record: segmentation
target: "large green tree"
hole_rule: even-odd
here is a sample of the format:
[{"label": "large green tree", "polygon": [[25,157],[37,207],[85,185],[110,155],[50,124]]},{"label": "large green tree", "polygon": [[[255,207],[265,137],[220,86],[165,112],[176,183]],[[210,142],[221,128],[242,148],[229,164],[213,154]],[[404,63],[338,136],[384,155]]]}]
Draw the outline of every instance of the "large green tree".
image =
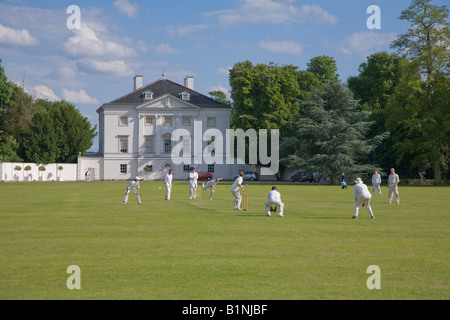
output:
[{"label": "large green tree", "polygon": [[232,127],[246,130],[250,128],[257,129],[282,129],[292,123],[292,114],[296,114],[299,109],[299,105],[296,99],[300,92],[299,85],[297,79],[297,67],[291,65],[279,66],[275,64],[260,64],[254,65],[249,61],[236,63],[230,71],[230,75],[231,97],[233,101],[233,108]]},{"label": "large green tree", "polygon": [[436,183],[440,183],[442,178],[441,168],[446,168],[448,161],[449,139],[450,130],[449,125],[449,78],[450,56],[448,52],[450,45],[450,34],[448,18],[449,11],[446,6],[433,5],[431,0],[413,0],[408,8],[401,12],[400,19],[411,23],[408,32],[400,36],[390,45],[410,61],[404,64],[404,75],[394,94],[390,100],[387,107],[392,117],[387,123],[387,127],[392,132],[398,157],[401,161],[413,150],[412,166],[420,166],[422,171],[428,164],[432,167]]},{"label": "large green tree", "polygon": [[367,157],[377,145],[385,139],[386,134],[382,134],[372,137],[367,136],[373,122],[366,121],[370,115],[370,111],[364,111],[358,106],[358,101],[353,99],[351,92],[346,89],[344,85],[336,81],[331,81],[324,84],[323,89],[316,89],[302,104],[300,113],[295,126],[295,134],[290,137],[284,137],[280,148],[289,155],[282,160],[290,169],[305,169],[311,172],[318,172],[330,178],[330,183],[334,183],[340,173],[345,172],[351,175],[368,175],[376,166],[367,164]]},{"label": "large green tree", "polygon": [[42,163],[58,162],[63,163],[70,163],[75,162],[80,153],[82,154],[92,146],[93,142],[93,138],[97,135],[96,130],[96,126],[92,127],[87,118],[81,115],[74,105],[65,101],[55,102],[50,102],[46,101],[42,102],[45,107],[40,110],[33,118],[33,126],[28,130],[22,133],[19,143],[22,157],[31,162]]},{"label": "large green tree", "polygon": [[314,57],[308,62],[306,71],[313,73],[321,82],[333,81],[337,81],[339,77],[337,70],[336,62],[333,57],[328,56],[324,55],[325,56],[320,56]]},{"label": "large green tree", "polygon": [[[366,62],[361,63],[358,70],[359,72],[358,76],[349,77],[347,81],[348,87],[353,93],[355,99],[359,100],[362,109],[367,110],[371,112],[370,121],[376,121],[371,128],[370,135],[372,136],[387,132],[386,122],[390,115],[386,110],[386,106],[390,96],[394,93],[402,74],[401,62],[405,60],[394,53],[389,55],[387,52],[378,52],[369,56]],[[374,150],[373,157],[373,162],[378,164],[382,167],[387,169],[393,166],[396,161],[391,137],[388,137],[385,142],[381,144]]]}]

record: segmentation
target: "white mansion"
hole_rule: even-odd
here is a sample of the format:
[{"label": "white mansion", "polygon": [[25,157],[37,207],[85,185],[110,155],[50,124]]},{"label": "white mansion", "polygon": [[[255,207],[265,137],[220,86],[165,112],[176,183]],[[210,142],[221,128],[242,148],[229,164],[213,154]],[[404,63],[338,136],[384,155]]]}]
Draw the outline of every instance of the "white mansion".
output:
[{"label": "white mansion", "polygon": [[[171,154],[175,142],[171,138],[175,129],[183,128],[192,135],[194,131],[194,121],[197,127],[201,120],[202,131],[213,128],[219,130],[225,138],[225,131],[230,128],[230,106],[221,103],[194,90],[194,77],[185,77],[183,86],[165,78],[164,73],[161,79],[144,86],[142,76],[134,76],[134,91],[101,106],[97,111],[99,118],[99,152],[94,156],[83,156],[78,158],[78,180],[82,180],[87,169],[91,172],[91,180],[127,180],[139,175],[145,179],[161,179],[168,168],[173,168],[175,179],[184,179],[188,177],[189,167],[195,167],[197,171],[210,171],[214,177],[233,178],[240,169],[246,169],[246,165],[235,165],[214,163],[176,164],[172,161]],[[201,157],[195,152],[201,152],[211,143],[206,136],[200,148],[191,146],[191,142],[183,143],[183,152],[188,152],[192,154],[192,158]]]}]

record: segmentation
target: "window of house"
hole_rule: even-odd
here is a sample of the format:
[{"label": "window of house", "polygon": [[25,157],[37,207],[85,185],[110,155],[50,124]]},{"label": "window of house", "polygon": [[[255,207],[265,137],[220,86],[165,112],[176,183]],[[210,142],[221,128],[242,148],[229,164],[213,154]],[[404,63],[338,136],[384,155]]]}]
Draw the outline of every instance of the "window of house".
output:
[{"label": "window of house", "polygon": [[128,153],[128,137],[120,137],[119,140],[119,152],[122,153]]},{"label": "window of house", "polygon": [[164,140],[164,153],[171,153],[172,149],[171,138],[167,137],[165,137]]},{"label": "window of house", "polygon": [[127,164],[120,164],[120,174],[126,174],[127,172],[127,166],[128,168]]},{"label": "window of house", "polygon": [[126,116],[119,116],[119,126],[128,126],[128,117]]},{"label": "window of house", "polygon": [[183,116],[182,119],[182,125],[185,126],[191,126],[191,117],[187,116]]},{"label": "window of house", "polygon": [[208,117],[207,120],[207,126],[210,127],[216,127],[216,118],[214,117]]},{"label": "window of house", "polygon": [[147,92],[143,92],[143,99],[146,100],[152,100],[153,98],[153,92],[149,91],[145,91]]},{"label": "window of house", "polygon": [[147,153],[153,153],[154,151],[154,138],[150,136],[146,137],[145,136],[144,148],[144,152]]},{"label": "window of house", "polygon": [[171,116],[165,116],[163,117],[164,121],[164,125],[167,126],[172,126],[173,121],[173,117]]},{"label": "window of house", "polygon": [[215,165],[213,164],[209,164],[208,167],[208,172],[213,173],[214,173]]},{"label": "window of house", "polygon": [[190,165],[183,165],[183,172],[190,172]]},{"label": "window of house", "polygon": [[190,100],[190,94],[187,92],[181,92],[179,95],[179,96],[182,100],[186,100],[186,101]]},{"label": "window of house", "polygon": [[145,122],[144,122],[146,126],[150,126],[154,125],[154,116],[145,116]]},{"label": "window of house", "polygon": [[186,154],[190,154],[191,152],[191,137],[187,136],[188,137],[183,137],[183,153]]}]

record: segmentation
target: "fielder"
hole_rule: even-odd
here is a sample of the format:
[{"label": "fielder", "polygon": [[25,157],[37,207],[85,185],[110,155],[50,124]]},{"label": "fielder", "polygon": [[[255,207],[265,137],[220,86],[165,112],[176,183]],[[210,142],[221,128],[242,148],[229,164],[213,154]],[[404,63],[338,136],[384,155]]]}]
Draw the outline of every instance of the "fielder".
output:
[{"label": "fielder", "polygon": [[352,219],[356,219],[358,218],[359,208],[362,206],[366,206],[366,207],[369,212],[371,216],[371,219],[374,219],[373,211],[372,210],[370,204],[371,195],[367,187],[360,178],[358,178],[353,182],[355,183],[354,188],[354,197],[355,201],[354,214],[352,218]]},{"label": "fielder", "polygon": [[284,204],[281,200],[281,196],[279,192],[277,191],[277,187],[273,186],[271,191],[268,194],[268,199],[265,203],[266,216],[271,216],[271,212],[272,212],[276,213],[278,208],[279,208],[279,214],[277,214],[281,217],[284,217],[283,213],[284,209]]},{"label": "fielder", "polygon": [[173,175],[173,170],[171,169],[169,169],[164,178],[164,181],[166,189],[166,195],[165,200],[170,200],[171,196],[172,187]]},{"label": "fielder", "polygon": [[399,204],[399,198],[398,187],[397,187],[399,180],[399,176],[395,173],[395,169],[393,168],[390,169],[391,173],[388,178],[388,185],[387,183],[388,191],[388,202],[387,200],[386,204],[391,204],[393,195],[394,193],[396,197],[396,203]]},{"label": "fielder", "polygon": [[202,190],[204,191],[208,189],[208,187],[211,191],[209,198],[209,200],[212,200],[215,190],[215,185],[220,182],[223,178],[218,178],[211,180],[205,184],[204,182],[202,185]]},{"label": "fielder", "polygon": [[129,183],[126,187],[125,194],[123,202],[123,205],[127,204],[128,199],[128,195],[130,191],[134,193],[138,204],[141,205],[141,200],[139,195],[139,191],[140,187],[139,182],[141,179],[138,177],[137,176],[134,180]]},{"label": "fielder", "polygon": [[242,185],[243,181],[244,172],[240,172],[240,174],[235,180],[231,188],[231,192],[235,198],[234,205],[234,210],[241,210],[240,206],[241,206],[242,197],[240,194],[240,189],[244,189],[244,186]]},{"label": "fielder", "polygon": [[189,180],[190,196],[189,200],[194,199],[194,200],[196,199],[197,183],[198,177],[198,173],[195,172],[195,168],[191,168],[191,172],[189,174]]},{"label": "fielder", "polygon": [[382,195],[380,186],[381,184],[381,175],[375,170],[373,175],[372,176],[372,184],[373,186],[371,195],[373,195],[376,189],[378,191],[379,195]]}]

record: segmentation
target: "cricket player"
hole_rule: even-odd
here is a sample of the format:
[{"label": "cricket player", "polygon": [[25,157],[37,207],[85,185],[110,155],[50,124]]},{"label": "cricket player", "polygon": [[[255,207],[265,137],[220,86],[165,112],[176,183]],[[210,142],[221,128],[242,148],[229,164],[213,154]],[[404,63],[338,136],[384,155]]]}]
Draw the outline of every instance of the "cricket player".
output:
[{"label": "cricket player", "polygon": [[373,211],[372,210],[370,204],[371,195],[367,187],[360,178],[356,178],[354,187],[354,197],[355,201],[354,212],[352,219],[356,219],[358,218],[359,208],[362,206],[366,206],[366,207],[370,214],[371,215],[371,219],[374,219]]},{"label": "cricket player", "polygon": [[202,190],[204,191],[208,189],[209,188],[211,192],[210,193],[209,200],[212,200],[215,190],[215,185],[220,182],[223,178],[216,178],[211,180],[207,183],[205,184],[204,182],[202,185]]},{"label": "cricket player", "polygon": [[86,182],[89,183],[90,183],[91,175],[90,171],[88,169],[85,174]]},{"label": "cricket player", "polygon": [[395,169],[391,167],[390,172],[391,172],[388,178],[388,185],[387,183],[388,191],[388,200],[385,204],[391,204],[393,195],[394,193],[396,197],[396,203],[399,204],[399,197],[398,188],[397,186],[399,182],[399,176],[395,173]]},{"label": "cricket player", "polygon": [[242,197],[240,194],[240,190],[245,188],[244,187],[243,184],[242,186],[243,180],[244,172],[240,172],[240,175],[237,177],[232,185],[231,190],[231,192],[235,198],[234,205],[234,210],[241,210],[240,205],[241,205]]},{"label": "cricket player", "polygon": [[277,191],[277,187],[273,186],[271,191],[268,194],[268,199],[265,203],[266,216],[271,216],[271,212],[277,212],[278,207],[279,209],[279,214],[277,214],[281,217],[284,217],[283,213],[284,209],[284,204],[281,200],[281,196],[279,192]]},{"label": "cricket player", "polygon": [[172,187],[173,175],[173,169],[169,169],[167,173],[165,174],[164,181],[166,189],[166,195],[165,200],[170,200],[171,196]]},{"label": "cricket player", "polygon": [[372,176],[372,186],[373,184],[372,192],[371,194],[373,195],[376,189],[378,191],[379,195],[382,195],[380,186],[381,184],[381,175],[375,170],[373,175]]},{"label": "cricket player", "polygon": [[340,179],[341,183],[342,190],[343,189],[347,189],[347,186],[348,176],[346,176],[344,172],[343,172]]},{"label": "cricket player", "polygon": [[199,173],[195,172],[195,168],[191,168],[191,170],[189,174],[189,180],[190,196],[190,200],[194,199],[195,201],[196,197],[197,183],[198,178],[198,174]]},{"label": "cricket player", "polygon": [[128,195],[130,191],[134,193],[138,204],[141,205],[141,200],[139,195],[139,191],[140,187],[139,182],[141,180],[139,177],[135,177],[135,179],[129,183],[126,187],[125,194],[123,202],[124,205],[127,204],[128,199]]}]

